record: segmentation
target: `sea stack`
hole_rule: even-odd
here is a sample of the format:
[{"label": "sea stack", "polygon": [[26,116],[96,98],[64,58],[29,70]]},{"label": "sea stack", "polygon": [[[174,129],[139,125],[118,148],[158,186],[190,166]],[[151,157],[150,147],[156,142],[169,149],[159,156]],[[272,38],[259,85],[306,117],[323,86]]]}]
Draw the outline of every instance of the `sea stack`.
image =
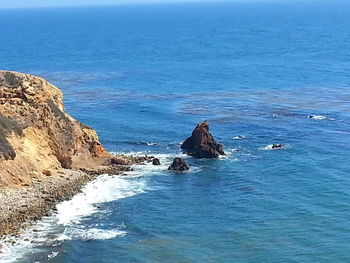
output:
[{"label": "sea stack", "polygon": [[185,153],[196,158],[217,158],[221,155],[225,155],[222,145],[215,141],[214,137],[212,135],[209,131],[209,127],[205,121],[198,124],[192,133],[191,137],[187,138],[181,146]]}]

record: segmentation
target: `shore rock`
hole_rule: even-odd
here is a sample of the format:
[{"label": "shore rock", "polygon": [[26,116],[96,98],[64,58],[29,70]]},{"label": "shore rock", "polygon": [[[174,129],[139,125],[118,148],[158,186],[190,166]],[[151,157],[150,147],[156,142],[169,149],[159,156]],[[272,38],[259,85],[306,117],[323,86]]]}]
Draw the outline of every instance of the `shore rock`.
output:
[{"label": "shore rock", "polygon": [[160,160],[158,158],[154,158],[152,162],[153,165],[161,165]]},{"label": "shore rock", "polygon": [[55,175],[60,168],[84,168],[88,166],[94,166],[103,159],[109,157],[109,153],[105,150],[99,141],[96,132],[91,128],[79,122],[64,112],[63,97],[62,92],[42,78],[26,74],[6,71],[0,71],[0,186],[7,186],[24,185],[30,183],[33,178],[44,176],[43,173]]},{"label": "shore rock", "polygon": [[225,155],[222,145],[216,142],[214,138],[209,131],[209,127],[205,121],[198,124],[192,133],[191,137],[187,138],[181,146],[185,153],[196,158],[217,158],[221,155]]},{"label": "shore rock", "polygon": [[178,157],[176,157],[175,159],[174,157],[173,163],[169,166],[168,170],[181,172],[189,170],[189,167],[186,162],[182,159]]}]

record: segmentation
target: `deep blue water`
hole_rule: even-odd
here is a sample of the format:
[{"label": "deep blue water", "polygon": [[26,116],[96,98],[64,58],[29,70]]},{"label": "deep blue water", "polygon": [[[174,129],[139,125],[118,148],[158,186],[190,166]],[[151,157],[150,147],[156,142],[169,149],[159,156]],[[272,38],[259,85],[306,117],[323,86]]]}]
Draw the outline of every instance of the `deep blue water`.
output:
[{"label": "deep blue water", "polygon": [[[153,154],[161,157],[162,167],[137,167],[133,174],[125,177],[105,177],[85,191],[86,199],[72,202],[72,207],[59,209],[58,214],[43,220],[28,242],[19,246],[11,256],[14,262],[247,262],[350,262],[350,4],[345,1],[301,3],[219,3],[132,5],[109,7],[6,10],[0,10],[0,68],[43,76],[64,91],[66,109],[71,115],[96,129],[105,148],[114,152]],[[192,169],[188,173],[177,175],[165,171],[172,158],[181,154],[178,144],[188,137],[198,121],[207,120],[216,139],[223,144],[228,156],[217,160],[197,160],[185,157]],[[286,149],[270,151],[263,148],[273,143],[287,144]],[[325,119],[309,119],[308,115],[322,115]],[[246,136],[245,140],[233,140],[238,135]],[[84,208],[84,212],[75,214],[77,207]]]}]

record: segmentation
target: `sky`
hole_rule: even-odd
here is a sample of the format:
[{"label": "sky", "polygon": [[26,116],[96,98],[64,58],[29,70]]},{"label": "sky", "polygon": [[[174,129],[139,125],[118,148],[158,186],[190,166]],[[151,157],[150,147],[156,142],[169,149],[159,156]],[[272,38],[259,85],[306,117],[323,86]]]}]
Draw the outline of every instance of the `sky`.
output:
[{"label": "sky", "polygon": [[[0,9],[7,8],[12,8],[45,7],[68,6],[80,6],[103,5],[111,5],[126,4],[149,3],[160,3],[183,2],[215,2],[220,1],[218,0],[0,0]],[[335,1],[340,1],[342,0],[219,0],[221,1],[226,1],[235,2],[239,1],[244,2],[278,2],[295,1],[300,3],[314,1],[320,2]],[[343,1],[349,1],[345,0]]]},{"label": "sky", "polygon": [[190,2],[211,1],[215,0],[0,0],[0,8],[15,8],[38,7],[43,7],[66,6],[77,6],[100,5],[107,5],[124,4],[147,3],[155,3],[178,2]]},{"label": "sky", "polygon": [[149,3],[161,3],[184,2],[214,2],[221,1],[238,2],[236,1],[245,2],[278,2],[295,1],[299,2],[320,1],[320,2],[325,1],[336,1],[334,0],[0,0],[0,9],[5,8],[12,8],[45,7],[68,6],[80,6],[103,5],[111,5],[126,4]]}]

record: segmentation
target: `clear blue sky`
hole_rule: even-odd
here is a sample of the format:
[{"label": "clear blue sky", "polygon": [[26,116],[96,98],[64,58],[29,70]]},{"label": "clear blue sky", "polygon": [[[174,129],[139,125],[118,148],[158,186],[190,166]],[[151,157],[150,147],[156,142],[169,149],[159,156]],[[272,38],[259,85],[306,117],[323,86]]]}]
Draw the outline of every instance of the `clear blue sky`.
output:
[{"label": "clear blue sky", "polygon": [[0,0],[0,8],[16,8],[39,7],[43,7],[66,6],[78,6],[101,5],[111,5],[124,4],[147,3],[159,3],[182,2],[208,2],[227,1],[231,1],[238,2],[236,1],[247,2],[269,2],[292,1],[304,2],[307,1],[335,1],[333,0]]},{"label": "clear blue sky", "polygon": [[334,1],[342,1],[340,0],[0,0],[0,8],[16,8],[39,7],[43,7],[66,6],[78,6],[101,5],[111,5],[124,4],[147,3],[154,3],[187,2],[208,2],[227,1],[238,2],[236,1],[247,2],[265,2],[296,1],[301,3],[304,2],[317,1],[321,2]]},{"label": "clear blue sky", "polygon": [[189,2],[212,1],[216,1],[214,0],[0,0],[0,8],[13,8],[36,7],[45,7],[62,6],[93,5],[125,4],[144,3],[152,3],[181,2]]}]

